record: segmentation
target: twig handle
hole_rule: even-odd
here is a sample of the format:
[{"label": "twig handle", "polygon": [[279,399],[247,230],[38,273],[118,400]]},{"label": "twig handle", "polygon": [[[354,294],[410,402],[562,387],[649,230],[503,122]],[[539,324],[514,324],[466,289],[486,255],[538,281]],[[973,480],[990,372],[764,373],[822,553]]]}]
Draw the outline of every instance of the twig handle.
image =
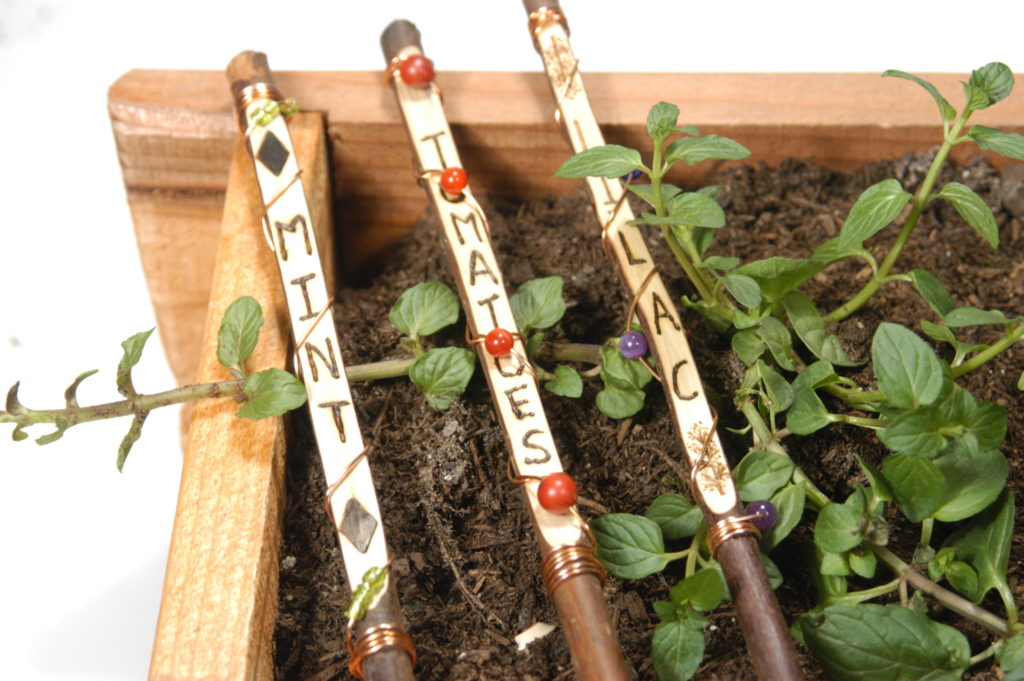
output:
[{"label": "twig handle", "polygon": [[558,0],[522,0],[527,13],[530,14],[543,9],[555,10],[559,10],[560,6]]},{"label": "twig handle", "polygon": [[414,24],[405,19],[399,19],[391,22],[381,35],[381,45],[385,60],[389,62],[399,55],[406,48],[413,47],[422,52],[422,48],[420,32]]}]

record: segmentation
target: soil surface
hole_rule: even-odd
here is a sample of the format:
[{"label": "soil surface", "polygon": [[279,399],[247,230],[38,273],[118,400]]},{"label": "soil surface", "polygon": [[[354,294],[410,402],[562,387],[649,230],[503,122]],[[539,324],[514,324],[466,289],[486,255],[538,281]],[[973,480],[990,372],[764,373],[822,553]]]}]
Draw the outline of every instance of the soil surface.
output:
[{"label": "soil surface", "polygon": [[[353,386],[365,438],[373,447],[371,459],[407,627],[419,654],[416,679],[550,681],[575,678],[560,628],[518,653],[512,638],[537,621],[558,623],[539,576],[540,559],[519,490],[505,479],[506,451],[484,378],[477,372],[466,393],[447,412],[432,410],[408,380],[388,380]],[[335,538],[322,509],[325,484],[304,412],[295,416],[287,470],[288,490],[280,580],[280,612],[275,639],[278,679],[311,681],[348,678],[343,615],[348,591]],[[794,160],[776,168],[732,168],[715,177],[729,223],[717,235],[713,253],[738,256],[745,262],[774,255],[806,258],[818,243],[836,234],[848,209],[867,185],[895,176],[912,192],[923,178],[929,159],[910,156],[843,174]],[[589,200],[581,193],[519,205],[500,199],[484,199],[497,255],[510,291],[532,277],[563,276],[568,312],[548,338],[599,344],[622,331],[628,301],[602,251]],[[564,466],[579,484],[581,512],[589,518],[609,511],[642,513],[657,495],[681,488],[675,461],[685,462],[660,389],[652,382],[645,408],[630,421],[613,422],[594,407],[598,381],[586,383],[583,399],[573,400],[543,392],[547,414]],[[1000,309],[1010,315],[1024,314],[1024,165],[1000,173],[981,161],[947,170],[941,182],[955,179],[974,188],[995,209],[1002,243],[995,252],[945,203],[927,211],[897,266],[898,272],[925,266],[941,279],[958,304]],[[340,290],[335,306],[346,363],[354,364],[404,356],[387,313],[403,289],[425,280],[441,280],[454,287],[432,217],[424,219],[367,287]],[[1017,530],[1010,559],[1010,582],[1020,604],[1024,587],[1024,502],[1024,406],[1015,385],[1024,365],[1024,349],[1019,346],[959,381],[979,398],[999,403],[1009,414],[1009,432],[1002,449],[1010,461],[1010,485],[1017,494]],[[788,436],[784,442],[793,458],[828,495],[843,500],[862,479],[853,452],[877,464],[885,454],[874,435],[853,426],[836,426],[809,437]],[[657,679],[648,655],[656,619],[652,607],[680,577],[683,566],[671,564],[665,573],[634,582],[610,577],[604,593],[625,654],[643,681]],[[853,359],[867,357],[873,331],[881,321],[939,320],[906,283],[888,285],[837,330]],[[727,604],[710,615],[705,659],[695,679],[755,679],[734,614]],[[731,395],[742,375],[742,367],[729,350],[728,341],[711,330],[695,312],[681,310],[709,394]],[[807,570],[799,559],[799,543],[811,540],[806,521],[772,553],[786,580],[776,593],[788,622],[815,605]],[[861,261],[835,265],[802,287],[825,311],[844,301],[871,273]],[[670,291],[694,295],[653,230],[649,241]],[[967,632],[975,654],[992,641],[987,631],[933,605],[932,615]],[[894,511],[892,548],[906,560],[911,555],[917,532]],[[720,429],[733,464],[750,448],[749,439]],[[430,339],[436,345],[465,345],[461,323]],[[807,679],[825,678],[805,648],[798,648]],[[742,426],[726,398],[718,406],[724,427]],[[896,235],[892,226],[872,240],[878,259]],[[975,327],[972,342],[989,342],[1000,333],[995,327]],[[970,670],[968,679],[998,679],[992,663]],[[983,605],[1003,615],[993,591]],[[932,542],[937,546],[950,527],[940,526]],[[874,379],[866,372],[852,376],[866,386]],[[892,578],[880,566],[878,583]],[[852,580],[851,589],[875,583]],[[949,360],[948,345],[937,350]]]}]

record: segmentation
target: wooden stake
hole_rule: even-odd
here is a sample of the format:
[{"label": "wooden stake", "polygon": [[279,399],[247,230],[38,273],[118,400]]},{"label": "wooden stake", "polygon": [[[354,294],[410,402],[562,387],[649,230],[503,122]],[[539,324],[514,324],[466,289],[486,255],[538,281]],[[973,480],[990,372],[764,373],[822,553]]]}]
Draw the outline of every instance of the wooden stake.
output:
[{"label": "wooden stake", "polygon": [[[625,681],[632,677],[613,631],[601,588],[603,570],[593,553],[587,530],[578,513],[557,514],[543,508],[537,500],[537,488],[542,477],[563,471],[543,409],[536,380],[529,367],[523,340],[516,335],[511,353],[498,357],[490,355],[480,341],[474,343],[490,389],[517,476],[524,478],[521,486],[544,561],[546,583],[564,628],[578,677],[586,681]],[[437,211],[446,254],[455,274],[462,303],[475,340],[495,329],[517,329],[491,242],[486,218],[468,186],[455,196],[445,191],[438,180],[442,170],[462,166],[434,83],[419,88],[406,85],[396,72],[401,60],[422,54],[418,30],[410,23],[402,20],[393,22],[381,36],[388,69],[421,172],[421,182]],[[560,559],[567,561],[565,568],[554,568]]]},{"label": "wooden stake", "polygon": [[[750,649],[750,655],[760,678],[769,681],[789,681],[802,678],[792,641],[760,559],[754,527],[742,519],[743,513],[717,432],[715,420],[705,396],[682,323],[671,296],[658,275],[639,227],[627,223],[635,218],[627,202],[623,200],[624,189],[618,180],[588,177],[587,182],[608,249],[630,296],[636,300],[635,311],[643,326],[658,367],[677,430],[691,464],[691,490],[703,509],[712,537],[716,529],[729,528],[719,546],[711,546],[721,564],[736,605],[738,618]],[[568,26],[556,0],[524,0],[534,44],[542,57],[556,102],[557,114],[574,151],[579,152],[605,143],[592,111],[568,37]]]},{"label": "wooden stake", "polygon": [[[227,70],[241,125],[247,138],[264,207],[263,219],[250,225],[250,229],[262,231],[275,255],[288,306],[291,329],[296,343],[296,363],[306,386],[311,420],[329,487],[328,508],[335,522],[350,589],[355,590],[373,568],[388,570],[389,556],[372,477],[343,364],[328,291],[292,142],[281,108],[282,104],[264,54],[250,51],[235,56]],[[391,637],[379,651],[362,654],[353,653],[353,674],[361,667],[365,679],[412,681],[413,650],[402,624],[396,594],[388,578],[373,598],[366,616],[350,624],[356,651],[363,637],[377,636],[385,629]]]}]

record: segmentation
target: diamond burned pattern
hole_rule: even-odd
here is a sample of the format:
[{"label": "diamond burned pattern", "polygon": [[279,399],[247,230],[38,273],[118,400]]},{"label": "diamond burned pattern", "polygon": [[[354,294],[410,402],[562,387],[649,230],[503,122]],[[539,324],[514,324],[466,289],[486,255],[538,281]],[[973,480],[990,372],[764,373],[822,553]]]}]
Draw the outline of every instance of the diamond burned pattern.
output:
[{"label": "diamond burned pattern", "polygon": [[268,131],[263,140],[257,154],[257,159],[276,176],[280,175],[283,167],[291,154],[285,147],[274,133]]},{"label": "diamond burned pattern", "polygon": [[376,519],[370,514],[365,509],[356,499],[352,498],[347,502],[341,526],[341,532],[355,547],[361,553],[366,553],[378,523]]}]

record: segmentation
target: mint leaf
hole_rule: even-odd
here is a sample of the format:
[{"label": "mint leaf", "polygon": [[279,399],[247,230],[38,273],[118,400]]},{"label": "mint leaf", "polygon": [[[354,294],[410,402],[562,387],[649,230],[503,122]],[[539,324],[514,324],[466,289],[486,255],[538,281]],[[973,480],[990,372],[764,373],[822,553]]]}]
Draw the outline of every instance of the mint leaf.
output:
[{"label": "mint leaf", "polygon": [[1005,486],[1008,475],[1008,461],[997,448],[972,451],[957,443],[932,461],[945,476],[946,486],[943,503],[931,514],[935,519],[945,522],[955,522],[971,517],[989,506],[998,496]]},{"label": "mint leaf", "polygon": [[955,308],[955,304],[947,290],[936,276],[924,269],[915,269],[908,273],[912,283],[919,293],[941,319]]},{"label": "mint leaf", "polygon": [[874,553],[868,549],[859,548],[850,551],[847,555],[849,565],[852,572],[857,575],[866,579],[871,579],[874,577],[877,565],[877,560]]},{"label": "mint leaf", "polygon": [[884,460],[881,471],[889,485],[898,504],[908,519],[914,522],[920,522],[933,514],[946,496],[946,478],[942,471],[932,460],[912,457],[904,454],[896,454]]},{"label": "mint leaf", "polygon": [[691,165],[710,159],[735,160],[748,158],[752,153],[745,146],[729,138],[711,134],[701,137],[686,137],[675,140],[665,149],[665,157],[666,163],[673,163],[682,159],[686,164]]},{"label": "mint leaf", "polygon": [[773,304],[781,302],[785,295],[808,280],[824,268],[826,264],[806,259],[794,259],[775,256],[770,258],[749,263],[732,271],[733,274],[741,274],[753,278],[758,284],[764,299]]},{"label": "mint leaf", "polygon": [[695,609],[701,611],[708,611],[716,608],[730,595],[721,570],[714,567],[708,567],[698,571],[676,584],[670,591],[670,597],[675,604],[689,604]]},{"label": "mint leaf", "polygon": [[424,394],[429,405],[439,410],[445,410],[449,408],[456,397],[463,392],[471,379],[475,368],[475,355],[465,348],[451,347],[431,349],[416,359],[409,371],[409,378]]},{"label": "mint leaf", "polygon": [[669,217],[678,220],[676,224],[680,224],[700,227],[717,228],[724,226],[726,221],[724,212],[720,205],[714,199],[701,192],[681,192],[670,199],[666,206]]},{"label": "mint leaf", "polygon": [[526,333],[534,329],[546,329],[557,323],[565,313],[566,307],[563,297],[563,279],[559,276],[551,276],[526,281],[510,296],[509,301],[517,326],[521,332]]},{"label": "mint leaf", "polygon": [[952,546],[956,551],[958,559],[970,564],[978,572],[978,590],[973,601],[978,602],[994,587],[1004,599],[1012,598],[1006,575],[1010,548],[1013,533],[1014,505],[1013,495],[1008,490],[1004,490],[997,501],[981,514],[969,520],[966,526],[960,529],[948,538],[943,546]]},{"label": "mint leaf", "polygon": [[659,496],[653,501],[646,513],[646,517],[658,524],[665,539],[672,541],[692,536],[696,533],[703,519],[703,515],[700,508],[681,495],[673,493],[667,493]]},{"label": "mint leaf", "polygon": [[902,681],[909,678],[927,681],[950,681],[961,676],[969,664],[970,650],[966,637],[955,629],[933,621],[923,614],[902,607],[867,604],[853,605],[840,604],[827,607],[821,611],[802,615],[796,622],[803,639],[832,681]]},{"label": "mint leaf", "polygon": [[418,284],[404,291],[389,312],[389,320],[398,330],[414,341],[420,337],[432,334],[457,321],[460,307],[458,297],[446,284],[438,281],[427,281]]},{"label": "mint leaf", "polygon": [[604,145],[586,150],[577,154],[565,162],[555,174],[557,177],[570,178],[600,177],[613,178],[618,178],[637,169],[648,172],[643,165],[639,152],[619,145]]},{"label": "mint leaf", "polygon": [[834,365],[851,367],[859,364],[851,361],[843,348],[840,340],[837,335],[827,333],[825,323],[812,300],[799,291],[792,291],[783,298],[783,305],[797,335],[814,355]]},{"label": "mint leaf", "polygon": [[788,484],[771,497],[770,501],[775,506],[777,513],[777,519],[775,524],[762,538],[762,548],[766,551],[776,546],[787,537],[800,520],[804,510],[806,494],[802,485],[796,484]]},{"label": "mint leaf", "polygon": [[222,318],[218,334],[217,358],[224,367],[233,370],[237,377],[244,376],[243,363],[251,354],[255,348],[259,337],[260,330],[264,323],[261,306],[255,299],[249,296],[244,296],[237,299],[228,306]]},{"label": "mint leaf", "polygon": [[968,135],[981,149],[994,151],[1004,156],[1024,162],[1024,136],[1018,133],[1004,133],[997,129],[981,125],[975,125],[970,128]]},{"label": "mint leaf", "polygon": [[[1006,98],[1012,90],[1014,85],[1013,73],[1006,65],[999,62],[991,62],[973,72],[967,86],[974,94],[970,96],[972,109],[984,109]],[[984,103],[976,106],[975,101]]]},{"label": "mint leaf", "polygon": [[942,410],[935,406],[926,406],[904,412],[895,418],[879,433],[879,437],[885,445],[894,451],[921,458],[933,458],[946,446],[946,438],[943,433],[946,424]]},{"label": "mint leaf", "polygon": [[686,681],[693,676],[703,659],[705,645],[703,632],[687,625],[683,620],[658,623],[652,639],[652,659],[659,681]]},{"label": "mint leaf", "polygon": [[909,80],[918,84],[931,94],[937,105],[944,122],[952,122],[956,117],[956,110],[949,103],[930,82],[909,73],[899,70],[894,70],[890,69],[882,73],[882,77],[895,77]]},{"label": "mint leaf", "polygon": [[[640,197],[650,205],[654,206],[653,193],[650,184],[639,184],[631,183],[625,187]],[[681,188],[667,183],[661,183],[661,189],[662,201],[664,205],[668,205],[668,202],[676,195],[683,191]]]},{"label": "mint leaf", "polygon": [[766,363],[759,361],[751,368],[756,372],[765,390],[763,403],[770,413],[775,414],[781,413],[791,406],[794,398],[794,394],[788,382],[776,370]]},{"label": "mint leaf", "polygon": [[891,223],[899,214],[905,205],[909,202],[911,195],[903,189],[898,180],[890,178],[873,185],[863,192],[851,209],[840,231],[840,240],[844,247],[853,247],[858,246]]},{"label": "mint leaf", "polygon": [[884,393],[889,404],[896,407],[909,408],[932,403],[941,396],[943,385],[943,365],[928,345],[908,328],[885,321],[877,329],[872,341],[872,360],[879,388]]},{"label": "mint leaf", "polygon": [[613,385],[606,384],[605,388],[600,391],[595,398],[595,404],[600,411],[612,419],[623,419],[633,416],[642,409],[645,399],[645,394],[642,390],[634,388],[620,388]]},{"label": "mint leaf", "polygon": [[622,513],[613,513],[601,516],[592,520],[590,526],[596,537],[598,556],[609,572],[618,577],[626,579],[639,579],[660,571],[668,564],[669,560],[664,557],[665,551],[664,543],[660,529],[655,522],[645,517]]},{"label": "mint leaf", "polygon": [[659,102],[649,109],[647,120],[647,128],[648,134],[656,145],[660,144],[675,131],[680,110],[676,105],[664,102]]},{"label": "mint leaf", "polygon": [[583,383],[579,375],[573,368],[564,365],[560,365],[555,368],[556,379],[548,381],[543,385],[548,391],[561,396],[573,398],[578,398],[582,395]]},{"label": "mint leaf", "polygon": [[1024,633],[1020,633],[1005,641],[996,651],[996,660],[1004,673],[1003,681],[1024,681]]},{"label": "mint leaf", "polygon": [[732,349],[744,364],[751,365],[762,355],[766,348],[766,346],[757,333],[753,331],[745,330],[734,334],[731,340],[731,345]]},{"label": "mint leaf", "polygon": [[733,470],[734,483],[740,499],[747,502],[767,499],[788,482],[795,467],[794,462],[787,456],[767,450],[757,450],[746,455]]},{"label": "mint leaf", "polygon": [[602,364],[601,377],[604,383],[624,390],[631,389],[641,389],[652,380],[652,376],[639,360],[626,359],[617,348],[602,346],[601,351]]},{"label": "mint leaf", "polygon": [[999,243],[999,235],[994,216],[991,210],[981,197],[970,188],[958,182],[949,182],[936,193],[936,198],[943,198],[949,201],[964,220],[983,237],[992,248],[997,248]]},{"label": "mint leaf", "polygon": [[978,594],[979,586],[979,580],[977,571],[968,564],[960,561],[952,561],[948,566],[945,572],[945,576],[950,585],[957,591],[969,599],[980,599]]},{"label": "mint leaf", "polygon": [[303,405],[307,398],[306,390],[302,383],[293,375],[280,369],[271,368],[247,376],[243,385],[243,391],[247,401],[237,412],[238,417],[256,420],[271,416],[278,416]]},{"label": "mint leaf", "polygon": [[948,326],[955,328],[960,328],[970,326],[994,324],[1006,324],[1011,321],[1001,311],[995,310],[984,310],[971,306],[965,306],[954,309],[945,316],[944,320]]},{"label": "mint leaf", "polygon": [[135,397],[137,394],[132,383],[131,370],[140,360],[144,347],[150,336],[155,329],[137,333],[122,342],[123,354],[116,371],[116,383],[119,393],[126,397]]},{"label": "mint leaf", "polygon": [[760,307],[762,299],[760,288],[756,280],[746,275],[738,274],[728,274],[723,276],[720,280],[725,287],[734,298],[741,304],[750,309],[756,309]]},{"label": "mint leaf", "polygon": [[820,510],[814,531],[814,542],[823,551],[831,553],[842,553],[859,545],[862,540],[861,514],[854,508],[846,504],[830,503]]}]

